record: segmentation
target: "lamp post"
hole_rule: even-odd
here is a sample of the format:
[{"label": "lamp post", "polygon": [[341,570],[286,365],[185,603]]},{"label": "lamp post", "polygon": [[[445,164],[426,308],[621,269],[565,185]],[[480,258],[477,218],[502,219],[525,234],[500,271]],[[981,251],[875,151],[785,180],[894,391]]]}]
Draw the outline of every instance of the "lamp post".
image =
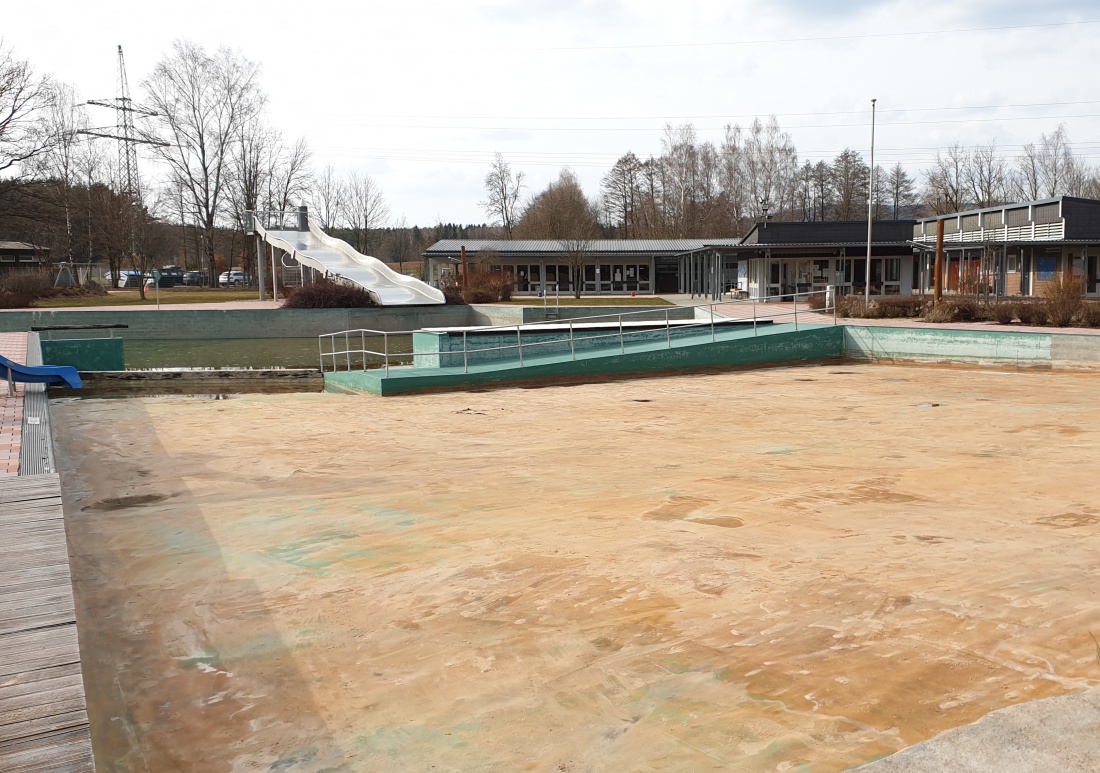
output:
[{"label": "lamp post", "polygon": [[865,275],[865,301],[869,303],[871,278],[871,262],[873,227],[873,204],[875,175],[874,154],[875,115],[877,99],[871,99],[872,113],[869,188],[868,194],[868,221]]}]

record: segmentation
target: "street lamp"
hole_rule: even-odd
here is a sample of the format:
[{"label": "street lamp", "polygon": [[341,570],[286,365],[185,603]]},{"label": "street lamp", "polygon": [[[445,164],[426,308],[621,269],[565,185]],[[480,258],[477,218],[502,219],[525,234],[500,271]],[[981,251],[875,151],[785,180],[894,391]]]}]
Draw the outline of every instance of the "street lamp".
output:
[{"label": "street lamp", "polygon": [[767,197],[760,199],[759,202],[762,213],[763,227],[766,228],[767,220],[768,220],[769,202]]},{"label": "street lamp", "polygon": [[869,302],[870,295],[872,242],[873,228],[873,205],[875,172],[874,157],[875,111],[877,101],[874,97],[871,101],[872,109],[872,117],[870,163],[870,169],[868,197],[868,220],[867,243],[865,274],[865,301]]}]

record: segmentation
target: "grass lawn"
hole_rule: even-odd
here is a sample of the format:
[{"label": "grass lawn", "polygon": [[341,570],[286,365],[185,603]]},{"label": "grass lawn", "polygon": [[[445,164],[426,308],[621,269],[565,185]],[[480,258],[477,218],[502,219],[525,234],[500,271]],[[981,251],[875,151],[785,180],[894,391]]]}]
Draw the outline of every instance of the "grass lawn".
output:
[{"label": "grass lawn", "polygon": [[[653,296],[641,297],[630,297],[617,296],[613,297],[584,297],[577,299],[572,297],[560,299],[560,306],[656,306],[675,305],[662,298]],[[543,306],[543,298],[515,298],[508,301],[502,301],[501,305]],[[551,307],[557,305],[557,301],[552,297],[547,299],[546,306]]]},{"label": "grass lawn", "polygon": [[[32,308],[104,307],[123,306],[156,306],[156,291],[148,292],[144,302],[139,296],[138,290],[112,290],[107,296],[93,297],[57,298],[36,301]],[[203,303],[212,303],[258,299],[258,291],[254,289],[211,289],[172,288],[160,290],[160,305]]]}]

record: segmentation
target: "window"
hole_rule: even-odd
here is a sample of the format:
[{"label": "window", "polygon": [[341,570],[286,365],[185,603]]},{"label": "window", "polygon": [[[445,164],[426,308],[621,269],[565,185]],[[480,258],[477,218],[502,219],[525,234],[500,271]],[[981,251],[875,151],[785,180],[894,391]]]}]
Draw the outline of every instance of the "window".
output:
[{"label": "window", "polygon": [[1015,253],[1007,255],[1007,273],[1018,273],[1018,257]]},{"label": "window", "polygon": [[900,268],[901,262],[899,258],[884,259],[885,267],[885,282],[900,282]]}]

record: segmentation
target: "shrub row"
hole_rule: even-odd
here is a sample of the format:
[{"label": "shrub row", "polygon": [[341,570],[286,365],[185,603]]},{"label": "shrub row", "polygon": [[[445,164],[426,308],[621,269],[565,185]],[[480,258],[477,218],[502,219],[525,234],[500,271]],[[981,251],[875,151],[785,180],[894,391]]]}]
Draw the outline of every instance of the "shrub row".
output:
[{"label": "shrub row", "polygon": [[327,280],[319,280],[312,283],[291,289],[282,308],[299,309],[367,308],[378,305],[369,292],[360,287]]},{"label": "shrub row", "polygon": [[460,278],[455,275],[450,276],[441,286],[447,304],[470,304],[491,303],[509,300],[513,294],[514,278],[510,272],[496,271],[473,270],[469,273],[465,289],[462,288]]},{"label": "shrub row", "polygon": [[35,300],[57,297],[81,297],[106,295],[107,291],[93,281],[84,286],[54,287],[51,273],[33,270],[0,271],[0,308],[6,309],[25,308],[30,307]]},{"label": "shrub row", "polygon": [[1014,300],[1010,299],[981,299],[965,296],[943,297],[938,305],[931,298],[915,296],[893,296],[865,301],[863,296],[851,295],[839,299],[837,303],[837,316],[845,317],[875,319],[888,318],[923,318],[927,323],[992,321],[1001,324],[1010,324],[1018,320],[1021,324],[1036,325],[1100,327],[1100,302],[1085,300],[1083,284],[1079,278],[1070,277],[1048,285],[1044,290],[1042,298]]}]

